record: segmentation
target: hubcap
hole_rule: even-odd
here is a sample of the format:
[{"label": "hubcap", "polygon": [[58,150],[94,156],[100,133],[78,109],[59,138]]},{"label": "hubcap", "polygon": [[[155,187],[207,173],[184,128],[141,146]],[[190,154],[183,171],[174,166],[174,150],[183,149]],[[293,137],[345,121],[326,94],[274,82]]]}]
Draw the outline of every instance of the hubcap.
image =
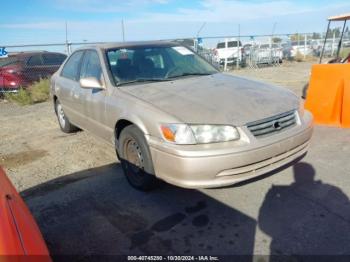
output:
[{"label": "hubcap", "polygon": [[62,106],[60,105],[62,104],[58,104],[57,107],[57,113],[59,122],[61,126],[62,127],[64,128],[65,127],[65,123],[66,123],[65,117]]},{"label": "hubcap", "polygon": [[125,144],[125,147],[126,159],[131,166],[132,170],[136,173],[140,171],[140,169],[143,169],[144,167],[144,160],[143,158],[141,149],[138,144],[134,139],[130,138]]}]

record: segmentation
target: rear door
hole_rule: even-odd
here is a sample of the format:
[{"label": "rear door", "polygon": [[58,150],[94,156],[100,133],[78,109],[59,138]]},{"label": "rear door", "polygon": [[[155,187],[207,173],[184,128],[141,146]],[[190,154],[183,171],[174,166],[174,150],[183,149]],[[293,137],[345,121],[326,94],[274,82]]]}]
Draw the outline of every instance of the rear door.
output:
[{"label": "rear door", "polygon": [[35,81],[39,81],[40,78],[44,78],[43,69],[44,66],[41,54],[36,54],[29,56],[26,61],[26,63],[23,69],[24,83],[22,83],[26,86],[31,84]]},{"label": "rear door", "polygon": [[[108,139],[110,136],[110,130],[107,126],[106,117],[106,97],[107,93],[106,90],[96,89],[82,89],[84,102],[84,112],[86,116],[87,122],[87,129],[91,132],[100,137],[109,141]],[[80,79],[92,77],[97,79],[103,86],[105,82],[100,60],[99,56],[96,50],[87,50],[84,56],[81,68],[80,75]]]}]

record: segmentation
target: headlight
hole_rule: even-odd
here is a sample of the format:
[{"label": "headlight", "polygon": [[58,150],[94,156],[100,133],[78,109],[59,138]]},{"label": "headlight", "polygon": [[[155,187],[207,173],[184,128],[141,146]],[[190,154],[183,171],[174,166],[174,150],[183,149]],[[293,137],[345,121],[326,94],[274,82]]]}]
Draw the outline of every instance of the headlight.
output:
[{"label": "headlight", "polygon": [[185,124],[169,124],[165,125],[161,125],[161,129],[163,136],[167,141],[172,142],[178,144],[196,144],[196,141],[193,133],[189,126]]},{"label": "headlight", "polygon": [[197,125],[175,124],[165,124],[161,125],[161,129],[164,139],[170,142],[178,144],[200,144],[222,142],[236,140],[240,138],[239,132],[236,128],[232,126],[216,125]]}]

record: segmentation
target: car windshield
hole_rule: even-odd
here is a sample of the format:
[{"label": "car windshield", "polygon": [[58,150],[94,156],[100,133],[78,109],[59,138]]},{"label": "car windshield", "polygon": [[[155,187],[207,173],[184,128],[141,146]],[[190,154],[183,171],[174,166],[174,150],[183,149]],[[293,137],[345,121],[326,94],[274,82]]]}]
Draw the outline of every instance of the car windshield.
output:
[{"label": "car windshield", "polygon": [[146,46],[141,47],[136,47],[111,49],[106,52],[110,70],[117,85],[121,85],[129,83],[152,81],[167,81],[183,77],[205,75],[213,74],[218,72],[216,69],[202,58],[187,48],[182,46]]}]

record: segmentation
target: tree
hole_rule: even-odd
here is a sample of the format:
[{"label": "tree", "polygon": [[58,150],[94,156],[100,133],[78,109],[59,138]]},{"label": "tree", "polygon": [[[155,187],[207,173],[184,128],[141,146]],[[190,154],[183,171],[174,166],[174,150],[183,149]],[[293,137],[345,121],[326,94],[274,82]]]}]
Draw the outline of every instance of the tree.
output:
[{"label": "tree", "polygon": [[294,42],[295,41],[302,40],[304,37],[301,35],[297,33],[295,34],[294,34],[290,36],[290,40]]},{"label": "tree", "polygon": [[341,28],[339,27],[333,29],[329,29],[327,36],[327,38],[333,38],[333,36],[337,37],[335,38],[340,37],[341,33]]},{"label": "tree", "polygon": [[321,39],[321,34],[319,33],[313,32],[312,35],[312,39]]},{"label": "tree", "polygon": [[273,37],[272,40],[273,43],[281,43],[282,41],[282,39],[278,37]]}]

